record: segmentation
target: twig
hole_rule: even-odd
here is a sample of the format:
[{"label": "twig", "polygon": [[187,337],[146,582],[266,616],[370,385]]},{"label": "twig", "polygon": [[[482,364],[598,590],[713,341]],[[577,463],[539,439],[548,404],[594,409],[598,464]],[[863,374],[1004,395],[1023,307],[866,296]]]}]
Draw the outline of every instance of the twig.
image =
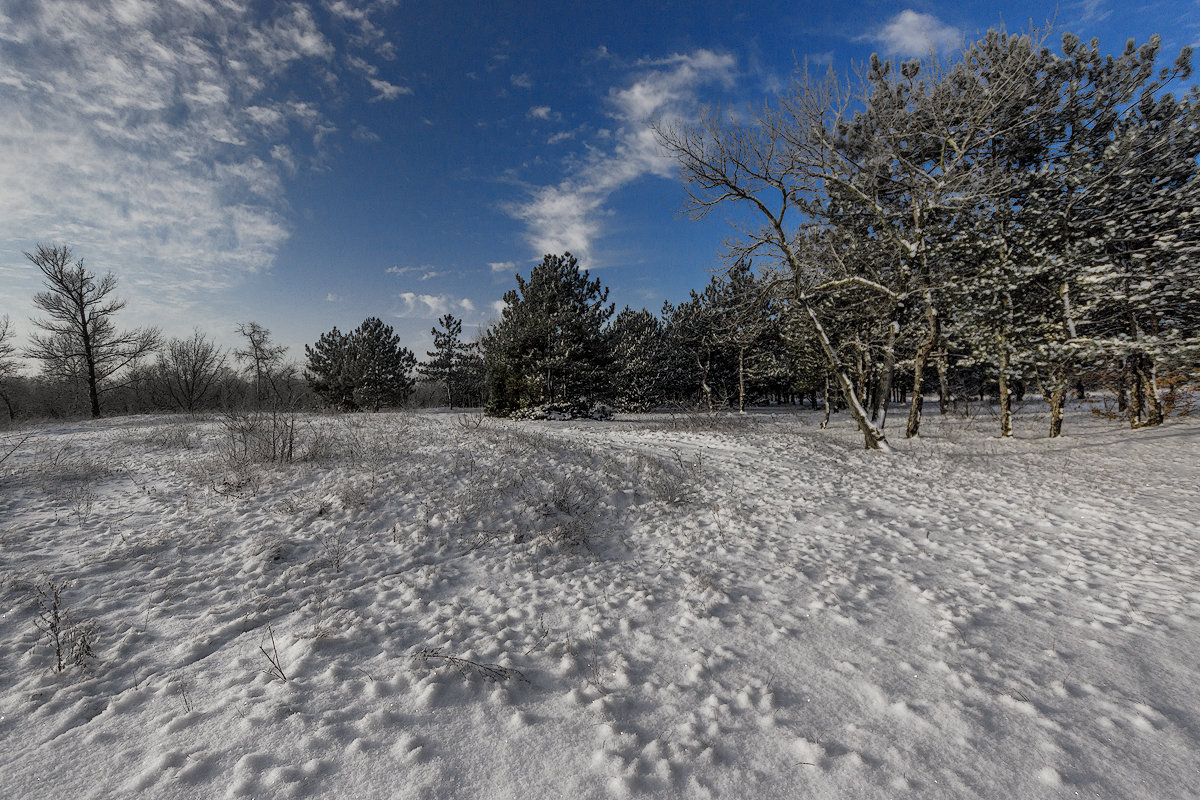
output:
[{"label": "twig", "polygon": [[0,458],[0,464],[2,464],[22,445],[34,435],[31,433],[26,435],[22,438],[6,452]]},{"label": "twig", "polygon": [[272,647],[272,653],[268,653],[265,649],[264,646],[260,644],[259,648],[270,664],[270,668],[265,670],[264,673],[270,676],[275,676],[286,682],[288,679],[282,667],[275,642],[272,625],[268,624],[268,631],[271,639]]},{"label": "twig", "polygon": [[473,673],[490,682],[500,682],[515,677],[524,682],[529,683],[526,677],[518,670],[493,663],[482,663],[445,653],[442,648],[423,648],[415,657],[420,658],[427,664],[432,660],[439,660],[454,667],[465,677]]}]

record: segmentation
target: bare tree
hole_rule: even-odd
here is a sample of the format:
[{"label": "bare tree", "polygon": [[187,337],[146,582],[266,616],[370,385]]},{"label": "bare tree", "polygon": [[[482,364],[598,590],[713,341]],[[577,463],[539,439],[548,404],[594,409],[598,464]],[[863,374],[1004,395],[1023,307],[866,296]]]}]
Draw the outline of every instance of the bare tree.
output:
[{"label": "bare tree", "polygon": [[172,405],[191,414],[200,409],[212,394],[225,367],[226,355],[199,330],[195,330],[189,339],[172,339],[167,345],[165,352],[160,354],[157,366],[162,388]]},{"label": "bare tree", "polygon": [[12,341],[15,335],[9,316],[5,314],[0,320],[0,397],[6,405],[10,420],[15,418],[15,414],[9,393],[8,384],[17,371],[17,365],[15,357],[16,351],[15,345]]},{"label": "bare tree", "polygon": [[86,383],[92,416],[101,416],[100,395],[121,385],[117,377],[124,369],[159,346],[161,337],[157,328],[116,330],[112,317],[126,306],[126,302],[112,296],[117,284],[117,278],[110,272],[99,278],[84,267],[83,258],[73,262],[71,248],[64,246],[47,246],[39,244],[35,253],[23,253],[44,275],[47,290],[34,296],[34,304],[47,315],[34,322],[44,333],[34,333],[25,355],[42,361],[52,373],[62,376],[80,375]]},{"label": "bare tree", "polygon": [[[772,254],[784,267],[790,279],[792,305],[808,321],[868,449],[891,450],[882,430],[872,421],[856,393],[849,372],[816,308],[816,296],[842,280],[826,280],[832,273],[813,267],[813,251],[792,221],[805,213],[822,190],[829,159],[826,126],[831,125],[837,103],[834,81],[808,85],[795,93],[785,112],[763,107],[751,123],[707,110],[697,124],[655,125],[658,142],[678,161],[688,194],[686,210],[698,218],[725,204],[744,204],[754,211],[759,224],[740,226],[738,240],[729,247],[736,261],[757,254]],[[873,287],[892,298],[896,293],[881,285]],[[864,284],[873,282],[856,275],[850,279]]]},{"label": "bare tree", "polygon": [[274,344],[271,339],[270,331],[256,322],[238,323],[237,332],[246,338],[247,344],[246,349],[234,349],[234,356],[238,361],[246,363],[246,370],[254,379],[256,402],[260,407],[267,396],[267,388],[272,385],[274,373],[279,367],[287,350],[286,346]]}]

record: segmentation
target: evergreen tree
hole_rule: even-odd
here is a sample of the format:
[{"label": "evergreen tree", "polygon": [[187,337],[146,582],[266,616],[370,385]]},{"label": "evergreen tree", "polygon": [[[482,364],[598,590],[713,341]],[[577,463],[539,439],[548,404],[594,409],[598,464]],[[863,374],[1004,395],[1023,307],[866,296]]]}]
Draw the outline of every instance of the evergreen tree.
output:
[{"label": "evergreen tree", "polygon": [[454,409],[456,398],[462,406],[461,394],[468,376],[468,361],[475,344],[461,341],[462,322],[448,313],[439,320],[440,330],[436,327],[431,330],[434,340],[435,351],[427,351],[428,361],[420,366],[420,373],[426,379],[440,382],[445,385],[448,406]]},{"label": "evergreen tree", "polygon": [[378,318],[370,316],[352,333],[343,334],[336,328],[323,335],[314,346],[306,346],[308,361],[306,376],[310,386],[328,405],[345,410],[378,410],[383,407],[403,404],[412,393],[415,383],[412,374],[417,361],[410,350],[401,346],[398,335]]},{"label": "evergreen tree", "polygon": [[412,373],[416,366],[416,358],[410,350],[401,346],[399,336],[378,318],[370,316],[351,335],[351,360],[354,379],[353,399],[356,407],[377,411],[383,406],[402,405],[411,394],[415,385]]},{"label": "evergreen tree", "polygon": [[304,346],[307,358],[306,378],[311,388],[327,405],[342,410],[354,410],[356,406],[354,400],[354,380],[351,337],[335,328],[323,334],[313,346]]},{"label": "evergreen tree", "polygon": [[613,357],[613,388],[612,399],[617,407],[626,411],[649,411],[665,402],[669,388],[670,363],[666,331],[661,321],[645,309],[634,311],[627,306],[613,319],[610,329]]},{"label": "evergreen tree", "polygon": [[608,372],[613,358],[605,326],[615,307],[607,303],[608,291],[597,279],[591,280],[587,271],[579,269],[577,259],[568,252],[561,256],[547,254],[526,280],[517,275],[517,288],[504,294],[506,305],[500,322],[487,333],[484,343],[485,359],[488,377],[488,412],[503,415],[522,408],[553,402],[606,399],[610,391]]}]

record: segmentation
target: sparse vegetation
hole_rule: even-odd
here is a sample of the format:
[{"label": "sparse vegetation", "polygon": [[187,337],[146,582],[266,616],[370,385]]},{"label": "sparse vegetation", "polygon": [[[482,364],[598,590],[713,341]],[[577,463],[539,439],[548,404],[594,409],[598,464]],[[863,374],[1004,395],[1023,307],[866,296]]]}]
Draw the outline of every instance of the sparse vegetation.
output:
[{"label": "sparse vegetation", "polygon": [[35,585],[34,590],[37,612],[35,623],[54,655],[55,672],[63,672],[68,666],[87,667],[96,657],[95,648],[99,635],[99,625],[93,620],[76,620],[72,610],[65,605],[64,594],[72,585],[72,581],[46,578]]}]

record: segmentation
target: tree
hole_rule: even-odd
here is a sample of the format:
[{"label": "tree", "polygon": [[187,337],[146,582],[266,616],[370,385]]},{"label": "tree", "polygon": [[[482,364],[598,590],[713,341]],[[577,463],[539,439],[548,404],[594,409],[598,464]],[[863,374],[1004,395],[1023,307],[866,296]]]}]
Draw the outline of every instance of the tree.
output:
[{"label": "tree", "polygon": [[666,398],[669,389],[670,363],[666,331],[661,321],[645,309],[634,311],[626,306],[613,320],[609,331],[613,356],[613,387],[612,398],[619,409],[627,411],[647,411],[661,404]]},{"label": "tree", "polygon": [[17,368],[15,356],[16,348],[12,341],[15,335],[9,316],[5,314],[0,320],[0,397],[5,403],[10,420],[15,419],[15,411],[13,407],[9,386],[12,379],[17,374]]},{"label": "tree", "polygon": [[739,260],[713,283],[717,305],[717,337],[736,354],[738,399],[738,411],[744,414],[747,398],[747,377],[758,374],[762,347],[774,323],[770,285],[760,282],[754,273],[749,260]]},{"label": "tree", "polygon": [[476,345],[461,341],[462,321],[447,313],[439,320],[440,330],[436,327],[430,330],[434,340],[434,351],[427,351],[428,361],[420,366],[420,374],[427,379],[440,382],[445,385],[447,402],[450,408],[454,408],[456,398],[462,403],[460,393],[464,385],[468,355]]},{"label": "tree", "polygon": [[99,279],[85,268],[82,258],[72,262],[72,250],[65,246],[46,246],[39,244],[35,253],[23,253],[43,274],[47,290],[34,296],[34,304],[47,315],[34,322],[44,333],[34,333],[25,355],[42,361],[51,373],[58,376],[80,376],[85,381],[92,417],[101,416],[100,395],[121,385],[118,378],[124,369],[158,348],[161,338],[159,330],[152,328],[117,331],[112,317],[126,306],[125,301],[112,297],[118,281],[111,271]]},{"label": "tree", "polygon": [[409,349],[402,347],[393,329],[377,318],[369,317],[352,333],[343,334],[336,328],[322,335],[316,344],[305,348],[308,360],[306,376],[310,386],[327,404],[348,411],[367,409],[376,411],[387,405],[400,405],[408,399],[414,388],[412,372],[416,365],[416,358]]},{"label": "tree", "polygon": [[352,342],[350,335],[344,334],[335,326],[331,331],[324,333],[313,346],[305,346],[307,361],[305,376],[312,390],[329,406],[347,411],[355,409]]},{"label": "tree", "polygon": [[412,351],[401,346],[399,336],[378,318],[370,316],[351,335],[351,361],[354,380],[353,400],[357,407],[377,411],[385,405],[402,405],[412,393],[415,384],[412,373],[416,366],[416,359]]},{"label": "tree", "polygon": [[247,374],[253,378],[256,404],[261,407],[268,395],[268,390],[274,391],[276,387],[276,373],[282,364],[284,356],[287,350],[286,346],[273,344],[270,331],[255,321],[237,324],[237,332],[245,338],[247,343],[245,349],[234,349],[234,356],[237,361],[245,363]]},{"label": "tree", "polygon": [[578,267],[578,260],[568,252],[561,256],[547,254],[526,280],[517,275],[518,287],[504,294],[506,304],[501,321],[488,332],[484,344],[489,386],[489,412],[504,415],[516,409],[547,403],[607,397],[610,389],[608,381],[612,355],[604,325],[616,309],[607,302],[608,290]]},{"label": "tree", "polygon": [[157,364],[157,381],[171,406],[193,415],[211,401],[225,367],[226,355],[199,330],[195,330],[189,339],[175,338],[168,342],[164,352],[160,353]]}]

